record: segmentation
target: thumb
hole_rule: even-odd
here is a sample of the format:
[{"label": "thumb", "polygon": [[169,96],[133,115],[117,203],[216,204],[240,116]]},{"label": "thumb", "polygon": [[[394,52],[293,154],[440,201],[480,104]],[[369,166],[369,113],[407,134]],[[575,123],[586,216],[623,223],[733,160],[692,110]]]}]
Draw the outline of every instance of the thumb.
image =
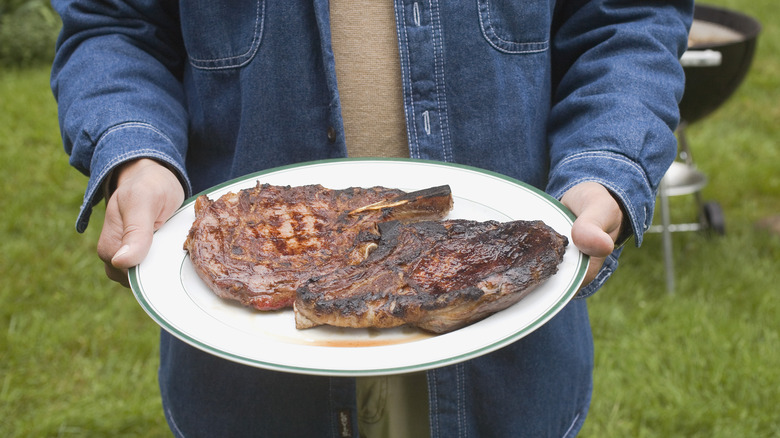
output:
[{"label": "thumb", "polygon": [[591,258],[583,285],[587,284],[595,278],[606,258],[614,249],[614,244],[619,234],[622,221],[622,210],[617,202],[606,188],[596,182],[585,182],[575,186],[565,193],[561,200],[577,217],[572,226],[572,241],[577,248]]},{"label": "thumb", "polygon": [[572,229],[572,238],[575,244],[582,252],[595,257],[607,257],[614,249],[614,244],[620,229],[622,221],[622,212],[618,203],[607,189],[600,184],[592,182],[586,182],[575,186],[566,193],[561,200],[576,216]]},{"label": "thumb", "polygon": [[606,257],[613,251],[615,242],[608,232],[610,225],[604,223],[604,219],[600,214],[600,210],[596,210],[592,208],[587,208],[579,214],[573,225],[571,231],[574,244],[583,252],[594,257]]},{"label": "thumb", "polygon": [[107,203],[105,223],[98,242],[98,253],[105,262],[118,269],[125,270],[138,264],[144,259],[152,242],[153,226],[155,215],[148,204],[128,201],[132,196],[124,196],[122,192],[117,192]]},{"label": "thumb", "polygon": [[133,210],[125,220],[126,224],[123,231],[120,247],[111,259],[111,264],[118,269],[128,269],[139,264],[146,256],[151,246],[153,237],[154,227],[152,226],[155,220],[151,213]]}]

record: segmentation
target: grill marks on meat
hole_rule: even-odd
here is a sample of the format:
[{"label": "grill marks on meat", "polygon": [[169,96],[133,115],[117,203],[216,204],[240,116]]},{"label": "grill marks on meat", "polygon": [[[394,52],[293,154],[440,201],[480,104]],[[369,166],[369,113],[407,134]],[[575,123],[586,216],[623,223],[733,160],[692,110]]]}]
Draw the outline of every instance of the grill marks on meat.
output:
[{"label": "grill marks on meat", "polygon": [[480,320],[515,303],[556,272],[562,260],[568,240],[540,221],[480,222],[465,220],[447,220],[402,224],[394,222],[380,224],[381,237],[376,248],[364,261],[309,280],[299,289],[295,303],[296,327],[306,328],[324,324],[345,327],[371,327],[386,328],[408,324],[437,333],[448,332]]},{"label": "grill marks on meat", "polygon": [[332,190],[316,185],[294,187],[257,184],[256,187],[225,195],[213,201],[203,195],[195,201],[195,219],[184,245],[199,276],[219,296],[261,310],[273,310],[292,306],[298,288],[311,277],[361,262],[375,245],[380,236],[375,224],[389,220],[435,220],[443,218],[452,207],[452,198],[448,185],[410,193],[381,187]]}]

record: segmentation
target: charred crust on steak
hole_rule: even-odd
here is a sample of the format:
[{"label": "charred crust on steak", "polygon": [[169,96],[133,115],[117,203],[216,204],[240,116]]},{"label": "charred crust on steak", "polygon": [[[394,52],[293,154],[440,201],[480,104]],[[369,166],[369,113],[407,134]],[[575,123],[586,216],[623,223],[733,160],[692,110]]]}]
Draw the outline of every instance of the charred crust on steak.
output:
[{"label": "charred crust on steak", "polygon": [[437,333],[447,332],[474,322],[515,303],[556,272],[569,240],[540,221],[482,222],[463,220],[426,221],[409,224],[390,222],[379,224],[380,237],[377,248],[359,265],[347,267],[309,280],[298,289],[295,308],[308,327],[324,324],[346,327],[392,327],[400,325],[412,325]]}]

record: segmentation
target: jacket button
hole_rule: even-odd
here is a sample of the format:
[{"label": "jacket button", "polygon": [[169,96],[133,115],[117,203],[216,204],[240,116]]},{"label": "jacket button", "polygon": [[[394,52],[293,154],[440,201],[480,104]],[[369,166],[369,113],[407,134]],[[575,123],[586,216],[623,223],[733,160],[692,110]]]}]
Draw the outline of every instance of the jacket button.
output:
[{"label": "jacket button", "polygon": [[337,137],[337,133],[334,127],[330,126],[327,130],[327,137],[329,141],[329,142],[333,143],[335,142]]}]

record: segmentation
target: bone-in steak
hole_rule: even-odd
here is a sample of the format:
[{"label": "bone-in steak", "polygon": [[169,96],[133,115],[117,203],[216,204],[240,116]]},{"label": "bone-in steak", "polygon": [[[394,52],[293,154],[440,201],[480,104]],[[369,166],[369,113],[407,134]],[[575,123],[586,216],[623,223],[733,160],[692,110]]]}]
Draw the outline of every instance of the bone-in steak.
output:
[{"label": "bone-in steak", "polygon": [[562,260],[568,240],[541,221],[479,222],[464,220],[446,220],[403,224],[392,222],[380,224],[381,237],[376,248],[364,261],[311,279],[299,289],[295,303],[296,327],[306,328],[324,324],[345,327],[393,327],[407,324],[437,333],[444,333],[477,321],[518,301],[556,272]]},{"label": "bone-in steak", "polygon": [[292,306],[297,289],[311,277],[361,262],[379,238],[376,223],[389,220],[434,220],[443,218],[452,208],[452,198],[448,185],[410,193],[381,187],[332,190],[316,185],[294,187],[257,184],[256,187],[226,194],[215,201],[201,195],[195,202],[195,219],[184,245],[199,276],[219,296],[262,310],[273,310]]}]

